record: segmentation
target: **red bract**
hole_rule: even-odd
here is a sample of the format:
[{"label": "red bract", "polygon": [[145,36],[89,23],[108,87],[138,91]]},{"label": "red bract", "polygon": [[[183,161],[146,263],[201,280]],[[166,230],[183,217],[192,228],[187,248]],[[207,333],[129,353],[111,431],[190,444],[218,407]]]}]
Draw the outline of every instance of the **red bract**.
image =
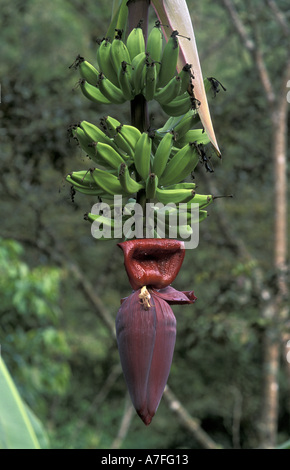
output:
[{"label": "red bract", "polygon": [[[171,366],[175,343],[176,333],[176,319],[168,302],[175,303],[193,303],[196,299],[192,291],[187,295],[172,288],[167,288],[162,291],[149,290],[150,298],[144,299],[140,290],[134,292],[122,302],[116,318],[116,328],[118,347],[123,371],[132,402],[138,414],[146,425],[150,423],[157,409],[167,382]],[[163,296],[167,297],[167,301],[163,300]]]},{"label": "red bract", "polygon": [[136,239],[117,244],[124,251],[124,262],[126,271],[132,288],[136,290],[144,286],[150,286],[158,289],[162,289],[172,283],[176,277],[181,267],[185,255],[184,242],[170,239]]},{"label": "red bract", "polygon": [[153,289],[154,294],[167,302],[171,305],[182,304],[190,304],[194,303],[197,299],[193,291],[179,291],[170,286],[167,287],[163,289],[159,290],[157,290]]},{"label": "red bract", "polygon": [[174,350],[176,334],[176,319],[168,303],[153,294],[150,299],[150,309],[146,307],[139,299],[140,289],[131,294],[122,304],[118,312],[116,320],[116,329],[119,352],[124,375],[133,404],[138,414],[146,425],[150,424],[161,399],[169,374]]}]

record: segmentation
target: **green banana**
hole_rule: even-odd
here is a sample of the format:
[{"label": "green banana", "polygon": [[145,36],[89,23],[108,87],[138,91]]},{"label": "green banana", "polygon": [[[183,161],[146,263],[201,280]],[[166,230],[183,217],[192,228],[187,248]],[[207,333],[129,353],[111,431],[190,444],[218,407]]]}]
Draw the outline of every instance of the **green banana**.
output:
[{"label": "green banana", "polygon": [[[106,215],[102,214],[98,214],[90,213],[85,214],[87,220],[91,222],[93,222],[96,220],[102,221],[100,220],[103,220],[99,218],[105,217],[104,218],[109,220],[112,215],[114,218],[114,204],[113,206],[112,204],[110,212],[107,214],[111,216],[109,217]],[[132,216],[130,212],[130,215],[122,215],[122,222],[126,220]],[[114,219],[111,221],[113,225],[112,224],[113,228],[115,224],[115,221]]]},{"label": "green banana", "polygon": [[225,92],[226,90],[226,89],[218,80],[213,77],[209,77],[204,79],[204,85],[206,93],[210,93],[208,92],[211,91],[213,92],[213,97],[216,97],[216,94],[219,93],[220,90],[219,85]]},{"label": "green banana", "polygon": [[[176,227],[178,231],[177,237],[186,238],[192,233],[192,224],[199,223],[206,219],[208,215],[207,211],[203,210],[199,211],[198,218],[190,212],[184,213],[183,211],[180,216],[180,213],[177,209],[176,214],[173,212],[166,213],[164,220],[163,228],[165,228],[165,233],[168,238],[169,234],[169,229]],[[185,216],[187,223],[184,224],[180,224],[181,221],[185,221]],[[156,217],[156,223],[158,220]],[[161,224],[159,218],[159,224]],[[174,218],[172,217],[174,214]]]},{"label": "green banana", "polygon": [[155,211],[154,218],[155,222],[162,224],[163,220],[166,227],[172,226],[170,227],[178,226],[181,222],[185,222],[185,225],[192,225],[193,223],[200,222],[207,217],[207,211],[199,210],[198,215],[198,221],[196,212],[192,213],[191,209],[185,211],[184,209],[180,209],[178,204],[177,207],[172,207],[168,204],[163,208],[159,209]]},{"label": "green banana", "polygon": [[[113,164],[105,158],[102,157],[100,153],[96,150],[98,145],[105,145],[111,149],[113,153],[115,151],[112,147],[107,145],[108,144],[103,144],[95,142],[93,142],[88,146],[92,147],[93,151],[94,151],[94,155],[90,156],[91,160],[97,164],[99,166],[107,168],[105,169],[116,169],[116,166],[115,168],[111,165]],[[107,152],[108,154],[109,157],[109,152]]]},{"label": "green banana", "polygon": [[147,101],[151,101],[154,97],[156,89],[157,75],[157,71],[156,64],[155,62],[151,62],[146,64],[145,86],[143,93],[144,96]]},{"label": "green banana", "polygon": [[145,66],[147,61],[147,54],[144,52],[142,52],[136,56],[132,61],[132,66],[131,81],[135,96],[141,93],[144,87],[145,83],[146,70]]},{"label": "green banana", "polygon": [[129,158],[133,158],[134,156],[134,150],[131,146],[130,142],[125,138],[122,131],[123,125],[120,126],[120,127],[116,129],[116,133],[114,137],[114,141],[119,148],[125,153],[124,158],[126,160]]},{"label": "green banana", "polygon": [[150,172],[150,162],[151,158],[152,140],[147,132],[143,132],[140,137],[136,144],[135,148],[134,157],[134,161],[135,167],[138,173],[143,180],[146,181],[148,176]]},{"label": "green banana", "polygon": [[176,74],[176,70],[179,53],[179,42],[177,37],[179,32],[173,31],[164,48],[161,59],[161,65],[158,80],[158,88],[164,87],[172,77],[172,76]]},{"label": "green banana", "polygon": [[130,55],[131,61],[138,55],[145,52],[145,41],[142,28],[138,27],[137,27],[132,29],[132,30],[128,36],[126,43],[127,47],[128,50]]},{"label": "green banana", "polygon": [[[98,220],[102,221],[100,220],[106,219],[107,223],[108,221],[109,223],[110,217],[103,216],[102,214],[87,213],[86,216],[86,220],[87,220],[93,223],[94,221]],[[114,220],[111,220],[112,224],[114,223]],[[110,224],[111,226],[111,223]]]},{"label": "green banana", "polygon": [[[98,239],[98,241],[109,241],[113,239],[114,237],[114,232],[115,222],[113,218],[97,214],[96,214],[89,213],[85,214],[85,219],[89,221],[92,225],[91,230],[93,237]],[[95,222],[98,222],[98,228],[92,224]],[[99,232],[97,236],[96,235],[98,229],[98,233]],[[100,230],[100,227],[102,227],[102,230]],[[109,236],[104,236],[103,234],[107,235]]]},{"label": "green banana", "polygon": [[189,189],[194,190],[196,188],[196,184],[194,183],[188,182],[184,182],[182,183],[178,183],[171,185],[165,187],[165,189]]},{"label": "green banana", "polygon": [[72,131],[74,136],[78,142],[81,147],[92,160],[95,156],[95,150],[93,146],[92,147],[92,142],[85,133],[79,126],[75,126],[77,127]]},{"label": "green banana", "polygon": [[203,210],[200,210],[199,213],[199,223],[206,219],[208,215],[207,211]]},{"label": "green banana", "polygon": [[144,188],[144,183],[142,184],[134,180],[131,176],[128,167],[125,163],[122,163],[119,167],[119,173],[118,171],[119,179],[120,183],[123,189],[126,193],[132,194],[137,192]]},{"label": "green banana", "polygon": [[154,156],[152,168],[153,173],[157,175],[159,179],[160,178],[164,171],[170,156],[172,147],[173,145],[173,136],[171,133],[167,133],[160,141]]},{"label": "green banana", "polygon": [[91,172],[93,178],[97,186],[101,187],[105,193],[107,193],[113,195],[129,195],[129,193],[123,189],[117,176],[113,175],[106,171],[99,169],[92,169]]},{"label": "green banana", "polygon": [[116,86],[102,73],[100,73],[99,78],[98,84],[97,85],[102,94],[112,103],[117,104],[122,104],[127,100],[124,96],[122,91]]},{"label": "green banana", "polygon": [[73,185],[76,190],[80,191],[84,190],[86,194],[99,195],[103,192],[102,191],[99,187],[98,188],[95,184],[90,186],[88,185],[77,182],[75,178],[71,175],[73,174],[70,174],[66,176],[66,181],[72,185]]},{"label": "green banana", "polygon": [[191,67],[193,67],[189,64],[185,64],[184,66],[178,75],[181,81],[181,84],[179,94],[182,94],[188,91],[191,83],[191,78],[192,80],[193,76],[191,72]]},{"label": "green banana", "polygon": [[159,185],[167,186],[172,184],[181,182],[184,179],[194,170],[199,160],[199,155],[195,146],[193,143],[187,144],[176,153],[168,163],[159,181]]},{"label": "green banana", "polygon": [[106,33],[106,37],[111,38],[114,36],[116,30],[122,30],[120,31],[126,30],[128,18],[128,8],[125,0],[120,2],[116,2],[119,4],[117,6],[115,2],[113,4],[111,20],[108,29]]},{"label": "green banana", "polygon": [[[200,121],[199,113],[195,110],[191,110],[186,113],[182,115],[175,117],[169,117],[163,127],[156,130],[156,136],[161,136],[165,135],[166,132],[175,131],[178,125],[180,124],[178,131],[179,132],[183,135]],[[193,119],[192,123],[188,123],[187,121],[190,117],[191,118]],[[183,131],[183,127],[185,127],[185,131]]]},{"label": "green banana", "polygon": [[179,95],[180,88],[181,84],[181,80],[179,76],[175,76],[162,88],[157,90],[157,91],[154,96],[154,100],[155,99],[161,104],[166,104],[164,105],[171,103],[173,99]]},{"label": "green banana", "polygon": [[169,117],[167,121],[165,123],[161,128],[157,129],[156,134],[158,136],[163,136],[168,132],[172,131],[182,119],[186,116],[192,112],[189,111],[188,113],[183,116],[175,117]]},{"label": "green banana", "polygon": [[[166,217],[165,219],[165,223],[161,225],[160,226],[160,221],[157,227],[158,230],[156,231],[157,237],[155,234],[155,238],[172,238],[185,240],[185,239],[189,238],[193,231],[190,225],[171,224],[170,218]],[[163,230],[163,233],[160,233],[160,230]]]},{"label": "green banana", "polygon": [[188,201],[188,206],[189,208],[189,204],[194,203],[199,204],[199,208],[202,209],[203,209],[209,205],[213,202],[214,198],[212,195],[205,195],[195,194],[192,200]]},{"label": "green banana", "polygon": [[146,181],[146,197],[147,199],[151,199],[155,198],[156,192],[158,189],[158,177],[154,173],[150,173]]},{"label": "green banana", "polygon": [[91,176],[90,170],[80,170],[82,171],[73,172],[68,175],[67,175],[70,179],[71,184],[76,184],[85,188],[86,187],[90,188],[99,189],[95,183]]},{"label": "green banana", "polygon": [[205,145],[209,143],[210,141],[209,137],[203,129],[192,129],[194,130],[190,130],[181,138],[176,140],[176,144],[174,144],[178,147],[182,147],[188,143],[191,142],[196,142],[196,144],[201,144]]},{"label": "green banana", "polygon": [[133,157],[134,155],[134,149],[129,142],[124,136],[122,132],[122,128],[123,126],[118,120],[111,117],[112,116],[108,116],[104,118],[104,122],[106,123],[107,131],[112,137],[115,143],[121,151],[123,151],[128,156],[124,155],[125,159],[129,157]]},{"label": "green banana", "polygon": [[[172,207],[168,205],[165,206],[165,207],[156,211],[155,210],[154,218],[155,224],[156,224],[158,228],[162,228],[165,229],[166,234],[168,235],[168,231],[170,227],[176,227],[178,226],[180,221],[179,218],[179,211],[176,207]],[[186,218],[186,222],[189,223],[191,218],[189,213],[185,212],[186,213],[182,213],[182,221],[185,221],[185,217]]]},{"label": "green banana", "polygon": [[102,188],[99,187],[94,183],[85,184],[81,182],[82,178],[78,177],[77,174],[82,172],[74,172],[66,176],[66,181],[70,183],[76,191],[88,195],[96,196],[108,199],[112,199],[114,197],[111,195],[109,195],[104,192]]},{"label": "green banana", "polygon": [[212,85],[211,81],[207,78],[205,78],[203,82],[204,82],[204,84],[205,92],[208,93],[211,89],[212,91]]},{"label": "green banana", "polygon": [[156,196],[159,201],[163,204],[167,204],[172,203],[176,204],[179,203],[185,203],[193,199],[195,192],[194,190],[190,189],[175,189],[157,188],[156,191]]},{"label": "green banana", "polygon": [[[73,183],[72,185],[73,187],[76,191],[86,195],[93,196],[103,197],[102,196],[103,193],[98,189],[89,188],[79,187],[75,184]],[[67,181],[69,182],[68,179]]]},{"label": "green banana", "polygon": [[81,77],[87,80],[88,83],[94,86],[96,86],[97,85],[99,73],[97,69],[91,64],[88,61],[84,60],[79,64],[79,69]]},{"label": "green banana", "polygon": [[134,97],[135,95],[133,91],[132,84],[130,80],[130,75],[128,71],[128,63],[124,61],[123,61],[120,66],[119,70],[118,75],[119,86],[126,100],[127,100],[131,101]]},{"label": "green banana", "polygon": [[196,102],[195,98],[190,97],[188,93],[184,93],[184,94],[177,97],[168,104],[160,104],[162,108],[165,113],[171,116],[180,116],[186,114],[189,110],[194,109],[196,109]]},{"label": "green banana", "polygon": [[102,126],[105,128],[106,132],[110,138],[114,138],[117,132],[117,129],[122,126],[121,122],[114,118],[110,116],[106,116],[101,119]]},{"label": "green banana", "polygon": [[130,125],[124,124],[120,128],[119,132],[122,136],[128,143],[130,147],[134,150],[137,143],[137,142],[141,136],[141,132],[135,127]]},{"label": "green banana", "polygon": [[107,38],[104,38],[99,46],[97,50],[97,60],[100,71],[116,86],[118,86],[118,79],[113,65],[111,59],[111,44]]},{"label": "green banana", "polygon": [[115,71],[115,75],[119,73],[120,66],[122,62],[130,63],[131,61],[130,55],[128,50],[121,38],[122,34],[121,30],[117,30],[117,35],[113,41],[110,49],[110,53],[111,61],[113,65]]},{"label": "green banana", "polygon": [[82,57],[78,55],[75,60],[74,63],[68,68],[73,68],[77,69],[78,67],[80,74],[81,78],[85,79],[88,83],[94,86],[96,86],[98,80],[99,72],[96,68]]},{"label": "green banana", "polygon": [[101,163],[102,161],[106,164],[104,166],[110,165],[109,166],[114,169],[118,169],[121,163],[124,163],[124,160],[120,154],[109,145],[106,144],[101,142],[97,142],[96,145],[96,160],[97,160],[99,156]]},{"label": "green banana", "polygon": [[178,235],[177,235],[179,238],[186,239],[191,235],[193,230],[192,229],[190,225],[178,225]]},{"label": "green banana", "polygon": [[111,104],[111,100],[104,96],[102,92],[95,86],[94,86],[89,83],[84,79],[80,79],[79,84],[83,95],[91,101],[97,104]]},{"label": "green banana", "polygon": [[115,149],[117,152],[118,148],[110,138],[98,127],[91,123],[87,121],[81,121],[79,125],[86,135],[90,141],[90,143],[97,142],[101,142],[105,144],[109,145]]},{"label": "green banana", "polygon": [[158,74],[160,69],[161,64],[161,60],[163,47],[163,36],[162,32],[160,28],[160,22],[156,21],[154,26],[150,32],[147,41],[147,46],[146,50],[151,60],[152,61],[156,63],[157,71]]},{"label": "green banana", "polygon": [[176,141],[179,142],[179,138],[180,140],[192,127],[198,123],[200,119],[198,114],[196,111],[195,113],[191,112],[189,113],[188,113],[184,116],[182,118],[173,128],[175,136]]}]

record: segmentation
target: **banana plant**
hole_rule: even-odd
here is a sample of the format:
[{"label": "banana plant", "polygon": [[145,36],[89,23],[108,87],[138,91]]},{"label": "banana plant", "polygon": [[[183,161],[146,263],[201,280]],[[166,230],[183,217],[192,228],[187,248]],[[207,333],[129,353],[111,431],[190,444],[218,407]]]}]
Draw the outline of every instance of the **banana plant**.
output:
[{"label": "banana plant", "polygon": [[[196,225],[207,218],[207,207],[215,198],[211,195],[196,194],[196,183],[184,180],[192,174],[199,163],[204,164],[206,171],[213,171],[203,147],[211,142],[219,157],[220,152],[212,125],[205,89],[209,84],[203,78],[192,23],[185,0],[150,0],[158,18],[152,30],[148,32],[149,0],[114,0],[111,24],[97,51],[97,63],[92,65],[79,55],[72,66],[80,71],[80,90],[87,99],[100,106],[130,104],[131,122],[126,124],[111,116],[102,117],[99,124],[83,121],[70,127],[70,133],[93,163],[90,169],[70,173],[65,179],[72,185],[72,196],[77,192],[96,197],[100,200],[85,217],[92,225],[92,235],[99,240],[125,237],[125,241],[117,245],[123,250],[125,267],[133,293],[122,301],[116,320],[116,335],[123,372],[132,401],[138,414],[146,425],[150,424],[159,404],[170,370],[176,335],[176,321],[170,305],[179,304],[193,304],[196,299],[193,291],[178,291],[170,286],[179,272],[185,253],[185,239],[193,233]],[[148,102],[156,100],[169,119],[160,129],[151,129],[149,122]],[[150,201],[157,202],[152,218],[148,217]],[[203,129],[191,129],[201,122]],[[194,213],[193,205],[198,207],[197,214]],[[146,224],[146,237],[142,232]]]}]

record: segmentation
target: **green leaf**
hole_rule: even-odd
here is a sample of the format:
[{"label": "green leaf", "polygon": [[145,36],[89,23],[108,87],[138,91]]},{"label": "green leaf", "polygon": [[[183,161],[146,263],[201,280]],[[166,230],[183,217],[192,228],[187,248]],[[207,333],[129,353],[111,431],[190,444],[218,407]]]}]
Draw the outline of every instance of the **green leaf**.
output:
[{"label": "green leaf", "polygon": [[35,433],[33,426],[28,416],[26,406],[22,400],[1,356],[0,359],[0,388],[1,392],[0,401],[0,449],[40,449],[40,445]]},{"label": "green leaf", "polygon": [[290,440],[287,441],[280,445],[275,448],[279,450],[282,449],[290,449]]},{"label": "green leaf", "polygon": [[30,421],[39,443],[41,449],[48,449],[50,446],[49,439],[47,434],[44,428],[42,423],[33,412],[26,404],[25,408]]}]

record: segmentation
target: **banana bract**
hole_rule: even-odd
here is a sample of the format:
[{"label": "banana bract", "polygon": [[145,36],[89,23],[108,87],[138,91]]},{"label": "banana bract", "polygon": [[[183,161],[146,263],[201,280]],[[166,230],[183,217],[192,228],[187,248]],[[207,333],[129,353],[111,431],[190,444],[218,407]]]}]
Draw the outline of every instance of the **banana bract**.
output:
[{"label": "banana bract", "polygon": [[178,71],[180,72],[185,64],[191,64],[194,75],[193,83],[195,96],[201,103],[198,110],[202,123],[210,139],[219,156],[221,154],[218,146],[213,127],[204,86],[201,67],[192,23],[186,0],[152,0],[152,4],[160,21],[161,25],[169,25],[169,27],[162,27],[163,32],[166,39],[168,41],[172,32],[176,29],[182,35],[186,36],[186,38],[179,37],[179,46]]},{"label": "banana bract", "polygon": [[123,250],[125,267],[131,286],[135,290],[145,285],[160,289],[169,286],[175,279],[181,267],[185,255],[184,242],[171,239],[140,239],[138,240],[129,240],[117,245]]}]

